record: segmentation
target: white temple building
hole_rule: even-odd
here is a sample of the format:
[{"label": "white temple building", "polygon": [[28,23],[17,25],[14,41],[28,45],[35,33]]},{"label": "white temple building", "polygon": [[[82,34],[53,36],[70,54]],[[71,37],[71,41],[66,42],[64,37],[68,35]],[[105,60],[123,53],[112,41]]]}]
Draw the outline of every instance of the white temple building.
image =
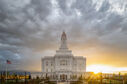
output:
[{"label": "white temple building", "polygon": [[53,56],[46,56],[42,58],[42,76],[45,77],[50,77],[51,79],[60,80],[74,80],[72,79],[77,78],[84,74],[86,71],[86,58],[82,56],[75,56],[73,55],[71,50],[68,50],[67,42],[67,38],[65,32],[63,32],[61,38],[61,44],[59,50],[56,50],[56,54]]}]

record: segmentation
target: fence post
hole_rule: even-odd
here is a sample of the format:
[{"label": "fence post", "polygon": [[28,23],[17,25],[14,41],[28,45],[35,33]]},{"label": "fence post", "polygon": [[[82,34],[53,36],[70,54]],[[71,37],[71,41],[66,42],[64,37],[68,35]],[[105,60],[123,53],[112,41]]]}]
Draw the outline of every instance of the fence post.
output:
[{"label": "fence post", "polygon": [[2,72],[0,72],[1,79],[0,80],[1,84],[2,84]]},{"label": "fence post", "polygon": [[103,77],[102,76],[102,71],[100,74],[100,84],[102,84]]},{"label": "fence post", "polygon": [[27,84],[26,81],[26,71],[25,74],[25,84]]},{"label": "fence post", "polygon": [[124,74],[123,79],[123,84],[126,84],[126,74]]}]

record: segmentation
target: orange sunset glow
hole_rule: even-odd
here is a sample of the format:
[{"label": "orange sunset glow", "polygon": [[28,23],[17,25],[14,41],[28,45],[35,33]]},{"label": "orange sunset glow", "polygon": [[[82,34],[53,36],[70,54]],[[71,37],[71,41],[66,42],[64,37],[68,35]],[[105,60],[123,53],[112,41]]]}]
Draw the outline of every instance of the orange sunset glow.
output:
[{"label": "orange sunset glow", "polygon": [[105,65],[95,64],[96,65],[91,65],[87,66],[87,71],[90,71],[96,73],[102,72],[103,73],[117,73],[123,71],[127,71],[127,68],[123,67],[114,67]]}]

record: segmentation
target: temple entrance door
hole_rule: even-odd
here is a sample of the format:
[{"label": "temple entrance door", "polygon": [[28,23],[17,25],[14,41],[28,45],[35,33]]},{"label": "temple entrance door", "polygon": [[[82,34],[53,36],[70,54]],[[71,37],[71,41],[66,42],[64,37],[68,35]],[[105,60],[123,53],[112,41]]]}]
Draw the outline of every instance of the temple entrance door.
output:
[{"label": "temple entrance door", "polygon": [[66,81],[67,79],[67,75],[63,74],[60,75],[60,80],[62,81]]}]

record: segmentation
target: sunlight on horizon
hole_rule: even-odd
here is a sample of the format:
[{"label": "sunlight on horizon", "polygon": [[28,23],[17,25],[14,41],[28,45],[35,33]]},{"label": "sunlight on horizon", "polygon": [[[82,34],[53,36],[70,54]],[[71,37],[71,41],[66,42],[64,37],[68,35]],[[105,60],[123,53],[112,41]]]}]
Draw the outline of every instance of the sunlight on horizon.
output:
[{"label": "sunlight on horizon", "polygon": [[107,73],[112,73],[116,72],[127,71],[127,67],[116,67],[105,65],[97,64],[93,64],[95,65],[91,65],[87,66],[86,72],[87,70],[87,72],[91,71],[89,72],[100,73],[98,72]]}]

